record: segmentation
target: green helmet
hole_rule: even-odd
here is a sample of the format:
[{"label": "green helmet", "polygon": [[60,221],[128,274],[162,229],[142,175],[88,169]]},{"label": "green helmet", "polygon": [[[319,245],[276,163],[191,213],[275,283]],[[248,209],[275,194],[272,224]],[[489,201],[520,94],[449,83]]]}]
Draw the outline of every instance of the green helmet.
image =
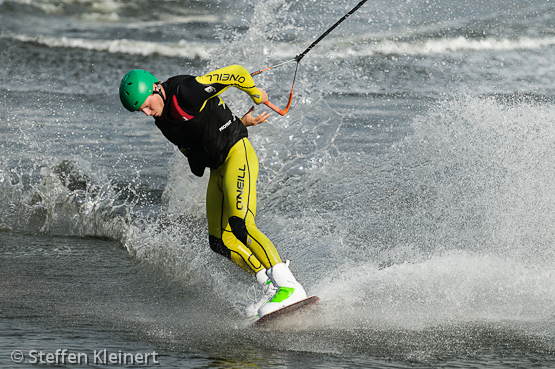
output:
[{"label": "green helmet", "polygon": [[142,105],[145,101],[153,92],[153,84],[158,83],[158,79],[152,74],[146,70],[135,69],[127,73],[123,78],[120,84],[119,92],[121,101],[126,109],[133,112],[139,110]]}]

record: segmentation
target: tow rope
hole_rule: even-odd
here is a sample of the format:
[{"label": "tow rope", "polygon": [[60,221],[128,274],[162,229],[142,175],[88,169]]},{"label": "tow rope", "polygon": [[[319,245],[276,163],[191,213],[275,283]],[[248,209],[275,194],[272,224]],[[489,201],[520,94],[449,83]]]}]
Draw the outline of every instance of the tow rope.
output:
[{"label": "tow rope", "polygon": [[270,108],[279,114],[283,116],[287,113],[291,105],[293,96],[293,91],[298,69],[300,62],[305,55],[311,50],[324,38],[331,33],[334,29],[351,15],[355,12],[367,2],[367,0],[362,0],[352,9],[340,19],[333,25],[329,28],[317,39],[308,47],[300,54],[295,57],[295,58],[261,70],[251,73],[251,76],[254,76],[263,72],[283,65],[287,63],[295,61],[296,63],[296,67],[292,85],[287,106],[283,109],[279,108],[268,100],[264,103]]}]

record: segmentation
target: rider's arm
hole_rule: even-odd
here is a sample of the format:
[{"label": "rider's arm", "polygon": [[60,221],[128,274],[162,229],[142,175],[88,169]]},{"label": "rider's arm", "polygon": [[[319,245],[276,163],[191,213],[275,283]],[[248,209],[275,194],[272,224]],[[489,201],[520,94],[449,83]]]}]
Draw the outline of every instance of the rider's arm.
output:
[{"label": "rider's arm", "polygon": [[208,100],[219,95],[231,86],[236,87],[245,92],[251,97],[256,104],[265,103],[268,99],[267,95],[265,91],[256,87],[251,76],[244,67],[237,65],[232,65],[209,73],[205,75],[187,79],[181,85],[176,95],[178,105],[188,113],[194,115],[202,111]]},{"label": "rider's arm", "polygon": [[209,73],[203,76],[196,77],[196,81],[206,86],[212,86],[214,89],[212,97],[218,95],[230,86],[235,87],[247,93],[251,97],[255,104],[264,103],[268,96],[264,97],[265,93],[257,88],[251,76],[245,68],[239,65],[232,65]]}]

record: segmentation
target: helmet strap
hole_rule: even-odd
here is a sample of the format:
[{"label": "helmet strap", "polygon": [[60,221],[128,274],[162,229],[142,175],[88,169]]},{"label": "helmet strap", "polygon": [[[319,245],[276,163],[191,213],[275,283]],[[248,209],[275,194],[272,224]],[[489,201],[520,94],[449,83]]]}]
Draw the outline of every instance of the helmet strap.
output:
[{"label": "helmet strap", "polygon": [[164,102],[166,101],[166,100],[162,91],[162,89],[160,81],[159,81],[156,83],[158,87],[158,92],[157,92],[160,97],[161,97]]}]

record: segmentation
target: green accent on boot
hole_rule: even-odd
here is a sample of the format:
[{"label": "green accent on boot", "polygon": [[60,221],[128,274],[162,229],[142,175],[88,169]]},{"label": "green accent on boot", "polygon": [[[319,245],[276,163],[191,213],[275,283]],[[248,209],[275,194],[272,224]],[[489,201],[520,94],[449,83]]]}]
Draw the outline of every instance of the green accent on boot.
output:
[{"label": "green accent on boot", "polygon": [[278,303],[282,302],[288,298],[293,294],[295,290],[294,288],[284,287],[280,287],[278,292],[275,295],[270,302],[274,302]]}]

